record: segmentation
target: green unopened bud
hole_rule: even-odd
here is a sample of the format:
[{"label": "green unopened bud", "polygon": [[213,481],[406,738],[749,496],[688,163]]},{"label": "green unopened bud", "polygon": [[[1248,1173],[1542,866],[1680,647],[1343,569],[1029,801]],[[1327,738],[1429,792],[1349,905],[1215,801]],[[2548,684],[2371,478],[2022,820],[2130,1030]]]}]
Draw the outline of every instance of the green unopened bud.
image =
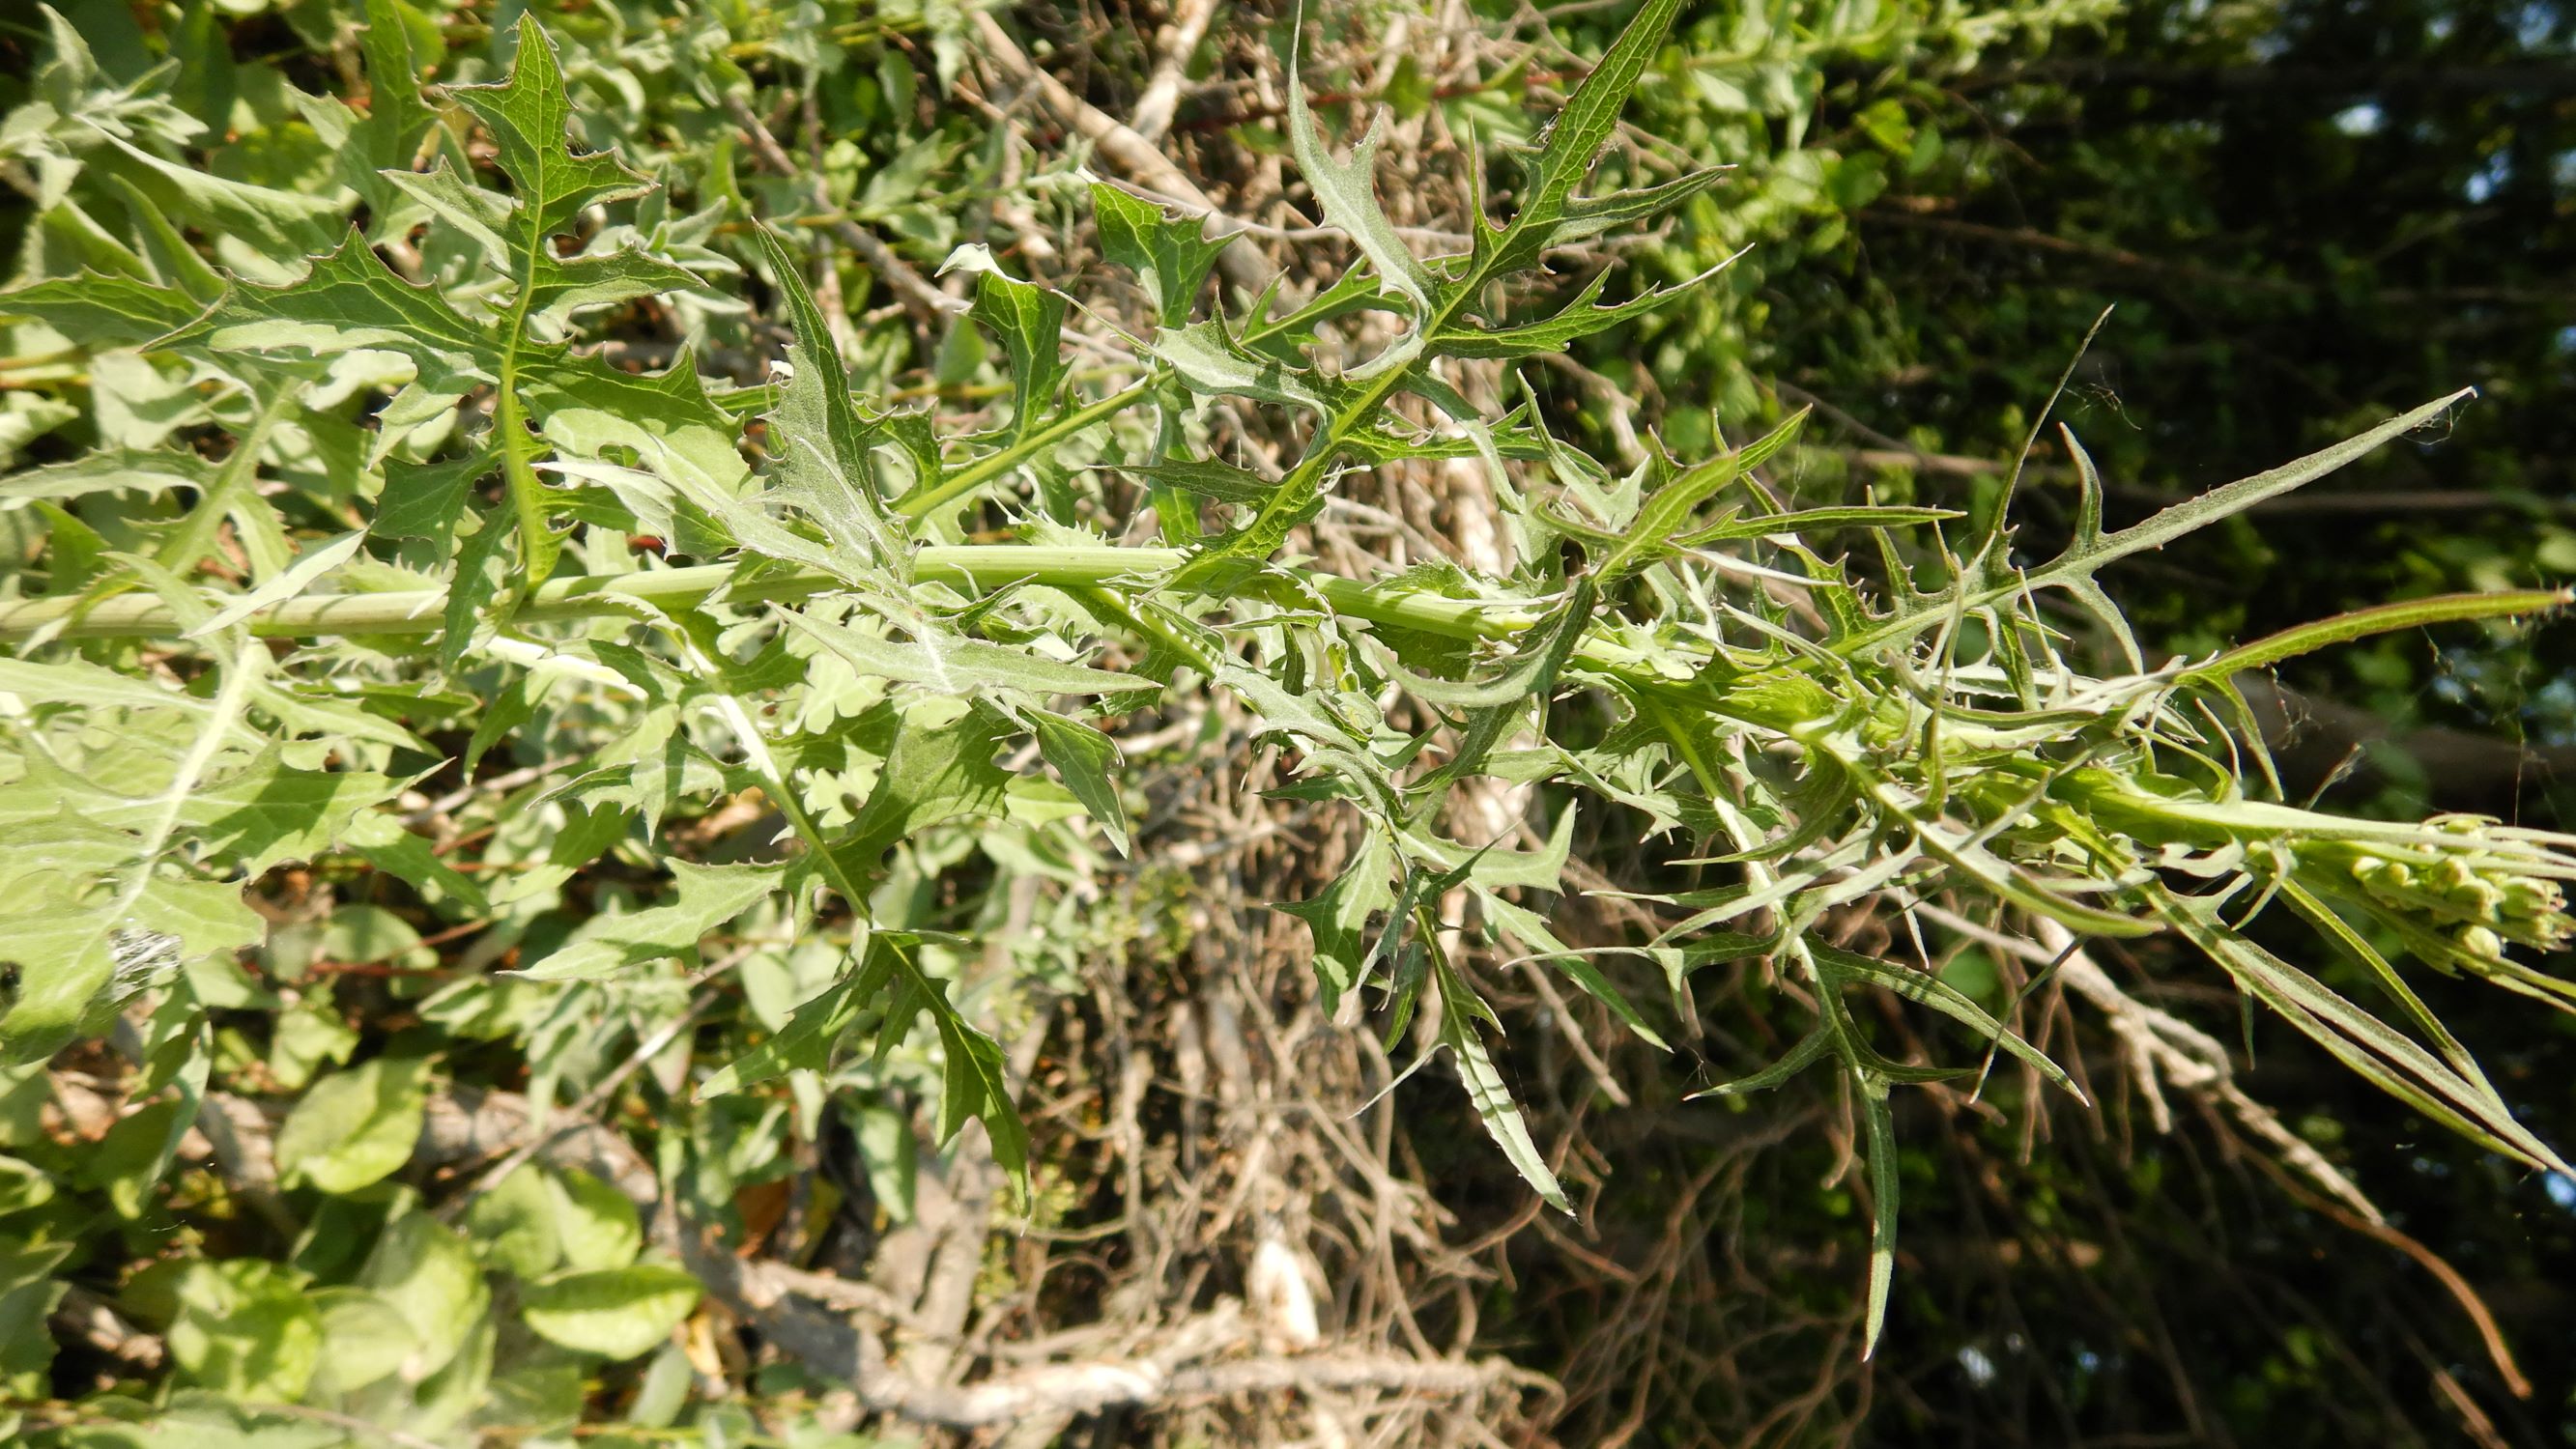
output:
[{"label": "green unopened bud", "polygon": [[2555,916],[2565,909],[2564,893],[2554,881],[2523,878],[2509,881],[2502,888],[2501,910],[2507,915],[2521,918]]},{"label": "green unopened bud", "polygon": [[2474,878],[2460,886],[2454,887],[2444,892],[2445,900],[2453,906],[2475,915],[2487,915],[2495,911],[2502,903],[2505,896],[2500,888],[2484,880]]},{"label": "green unopened bud", "polygon": [[2470,925],[2458,932],[2457,943],[2464,953],[2480,960],[2497,961],[2504,959],[2504,942],[2497,932],[2483,925]]}]

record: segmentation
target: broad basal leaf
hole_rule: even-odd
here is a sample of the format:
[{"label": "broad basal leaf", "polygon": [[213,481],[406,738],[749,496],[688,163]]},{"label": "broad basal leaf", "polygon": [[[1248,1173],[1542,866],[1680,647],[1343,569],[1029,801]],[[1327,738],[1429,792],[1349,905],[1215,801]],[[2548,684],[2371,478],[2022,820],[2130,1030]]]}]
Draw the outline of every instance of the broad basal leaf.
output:
[{"label": "broad basal leaf", "polygon": [[282,1180],[303,1182],[331,1194],[351,1193],[380,1181],[408,1162],[423,1126],[425,1100],[424,1063],[410,1058],[378,1058],[313,1083],[278,1131],[274,1150]]},{"label": "broad basal leaf", "polygon": [[563,1274],[525,1286],[521,1305],[528,1327],[551,1342],[614,1360],[636,1357],[663,1342],[696,1305],[702,1291],[696,1279],[676,1264],[641,1263],[626,1267]]}]

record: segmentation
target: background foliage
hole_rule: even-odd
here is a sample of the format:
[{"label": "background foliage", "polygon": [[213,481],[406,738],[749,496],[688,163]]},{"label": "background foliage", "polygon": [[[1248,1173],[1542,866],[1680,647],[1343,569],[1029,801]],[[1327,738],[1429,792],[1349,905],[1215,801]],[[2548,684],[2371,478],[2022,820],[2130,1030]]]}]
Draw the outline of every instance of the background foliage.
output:
[{"label": "background foliage", "polygon": [[[1455,963],[1414,1038],[1356,1016],[1370,903],[1335,894],[1409,848],[1330,799],[1332,719],[1281,751],[1260,684],[1371,668],[1271,628],[1223,693],[1122,715],[1115,694],[1193,663],[1194,619],[1165,620],[1157,649],[1092,653],[1109,598],[891,571],[888,537],[984,545],[1021,517],[1168,543],[1184,496],[1260,500],[1259,477],[1105,470],[1180,455],[1292,473],[1303,435],[1261,360],[1164,334],[1156,372],[1123,341],[1189,320],[1192,270],[1235,301],[1275,273],[1302,299],[1366,261],[1462,245],[1476,163],[1554,114],[1636,7],[1340,5],[1308,17],[1301,80],[1328,132],[1386,105],[1377,219],[1296,145],[1288,15],[1263,8],[587,4],[533,9],[554,49],[529,50],[516,6],[73,4],[11,25],[0,170],[10,189],[0,505],[13,598],[71,595],[118,576],[209,644],[56,643],[11,674],[11,936],[157,994],[124,1019],[13,1004],[0,1102],[0,1367],[17,1430],[54,1442],[754,1442],[1360,1440],[1631,1442],[2566,1442],[2573,1188],[2394,1103],[2162,939],[2093,949],[2120,999],[2178,1020],[2159,1049],[2074,994],[1991,938],[1940,934],[1940,981],[2001,1010],[2091,1091],[2088,1105],[2021,1075],[1897,1094],[1895,1149],[1866,1175],[1858,1096],[1817,1072],[1757,1098],[1681,1099],[1775,1059],[1805,1031],[1795,979],[1604,958],[1598,986],[1517,961],[1543,942],[1485,939],[1521,887],[1426,895],[1414,947]],[[1948,505],[1977,537],[2077,341],[2116,302],[2068,397],[2119,525],[2473,383],[2485,396],[2448,423],[2107,574],[2152,663],[2387,601],[2560,583],[2576,566],[2559,468],[2571,386],[2566,21],[2549,7],[1840,4],[1684,8],[1614,137],[1597,190],[1735,165],[1650,228],[1556,260],[1612,305],[1725,268],[1660,307],[1521,363],[1540,420],[1622,471],[1664,447],[1693,461],[1815,409],[1766,474],[1787,503]],[[2285,665],[2292,799],[2361,744],[2345,807],[2398,820],[2452,807],[2558,825],[2547,768],[2576,742],[2563,629],[2394,631]],[[1295,537],[1336,572],[1562,570],[1465,446],[1349,474]],[[748,651],[759,615],[642,607],[680,645],[638,649],[625,621],[485,631],[544,572],[644,576],[733,546],[837,577],[857,600]],[[1569,885],[1686,890],[1670,841],[1508,779],[1448,796],[1449,838],[1566,853]],[[2504,1122],[2568,1143],[2561,1016],[2415,971],[2439,1017],[2482,1052]],[[251,601],[452,587],[427,656],[406,632],[260,644],[178,582],[191,569]],[[744,514],[743,426],[774,488],[805,499],[866,428],[896,507],[773,536]],[[2024,562],[2084,540],[2076,473],[2049,448],[2015,502]],[[1333,374],[1401,342],[1366,284],[1297,326]],[[1862,1361],[1870,1216],[1902,1184],[1906,1220],[1886,1339]],[[1651,902],[1570,896],[1546,927],[1585,947],[1651,935]],[[1927,1014],[1851,997],[1898,1062],[1959,1059]],[[1902,959],[1906,927],[1859,901],[1817,921],[1821,940]],[[1222,255],[1092,176],[1251,224]],[[1518,1143],[1455,1079],[1479,1039],[1526,1120]],[[739,747],[765,728],[797,741],[804,804]],[[113,903],[62,892],[63,862],[133,862]],[[1497,366],[1451,376],[1495,418],[1523,399]],[[1587,750],[1620,722],[1569,698],[1554,738]],[[2173,1049],[2185,1021],[2236,1071],[2194,1082]],[[2315,936],[2268,917],[2254,937],[2319,972]],[[2108,629],[2070,610],[2070,655],[2116,668]],[[1453,647],[1390,632],[1412,669],[1459,675]],[[1437,723],[1420,703],[1347,706],[1401,733]],[[966,700],[919,688],[930,668],[980,670]],[[1458,1055],[1385,1092],[1444,1033]],[[333,252],[343,290],[290,286]],[[1476,981],[1506,1033],[1463,1022]],[[885,1049],[821,1056],[853,1024]],[[1632,998],[1679,1056],[1622,1024]]]}]

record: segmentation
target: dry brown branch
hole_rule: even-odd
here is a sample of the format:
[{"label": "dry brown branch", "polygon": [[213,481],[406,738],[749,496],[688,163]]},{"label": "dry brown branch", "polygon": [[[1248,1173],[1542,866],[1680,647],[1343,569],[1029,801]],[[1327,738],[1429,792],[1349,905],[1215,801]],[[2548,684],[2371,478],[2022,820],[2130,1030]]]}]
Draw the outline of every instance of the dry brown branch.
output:
[{"label": "dry brown branch", "polygon": [[723,98],[728,113],[750,142],[763,167],[781,176],[805,178],[817,215],[830,217],[829,231],[888,284],[906,310],[923,323],[966,310],[966,304],[941,292],[876,236],[846,216],[840,216],[828,197],[825,180],[819,169],[799,166],[787,153],[764,121],[738,96],[729,93]]},{"label": "dry brown branch", "polygon": [[108,1300],[79,1285],[68,1286],[50,1321],[56,1332],[117,1359],[144,1373],[162,1369],[167,1359],[166,1343],[157,1335],[143,1331],[123,1317]]},{"label": "dry brown branch", "polygon": [[[995,66],[1016,84],[1031,87],[1038,100],[1059,123],[1091,140],[1101,158],[1129,179],[1219,219],[1221,229],[1239,234],[1243,229],[1144,136],[1089,104],[1034,64],[991,13],[977,11],[974,20],[979,45]],[[1274,273],[1246,242],[1238,241],[1219,256],[1217,267],[1228,282],[1250,295],[1260,292]]]},{"label": "dry brown branch", "polygon": [[1204,38],[1219,8],[1218,0],[1180,0],[1156,40],[1157,62],[1132,114],[1129,126],[1148,145],[1158,142],[1172,124],[1189,61]]},{"label": "dry brown branch", "polygon": [[2043,967],[2055,962],[2064,986],[2100,1011],[2128,1052],[2131,1069],[2160,1132],[2172,1130],[2159,1080],[2201,1098],[2270,1147],[2274,1156],[2254,1155],[2256,1164],[2293,1198],[2347,1228],[2402,1251],[2431,1273],[2469,1316],[2499,1377],[2518,1398],[2533,1392],[2482,1297],[2440,1255],[2392,1225],[2352,1180],[2235,1083],[2224,1046],[2177,1017],[2141,1002],[2119,987],[2063,926],[2043,918],[2035,921],[2036,944],[1994,932],[1938,907],[1918,902],[1913,908],[1947,928]]}]

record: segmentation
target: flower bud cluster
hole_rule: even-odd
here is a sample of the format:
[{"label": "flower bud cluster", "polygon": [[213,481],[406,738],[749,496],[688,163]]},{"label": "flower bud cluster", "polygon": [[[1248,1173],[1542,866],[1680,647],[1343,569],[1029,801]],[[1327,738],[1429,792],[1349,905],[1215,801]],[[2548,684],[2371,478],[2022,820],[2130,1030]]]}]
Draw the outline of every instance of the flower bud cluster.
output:
[{"label": "flower bud cluster", "polygon": [[[2346,856],[2342,864],[2370,906],[2410,924],[2443,928],[2461,953],[2477,961],[2502,961],[2508,941],[2545,951],[2558,949],[2576,937],[2576,919],[2568,915],[2565,893],[2557,880],[2535,870],[2553,864],[2548,858],[2488,836],[2485,816],[2437,816],[2419,845],[2392,846],[2356,841],[2334,842],[2325,852]],[[2317,848],[2304,853],[2314,860]]]}]

